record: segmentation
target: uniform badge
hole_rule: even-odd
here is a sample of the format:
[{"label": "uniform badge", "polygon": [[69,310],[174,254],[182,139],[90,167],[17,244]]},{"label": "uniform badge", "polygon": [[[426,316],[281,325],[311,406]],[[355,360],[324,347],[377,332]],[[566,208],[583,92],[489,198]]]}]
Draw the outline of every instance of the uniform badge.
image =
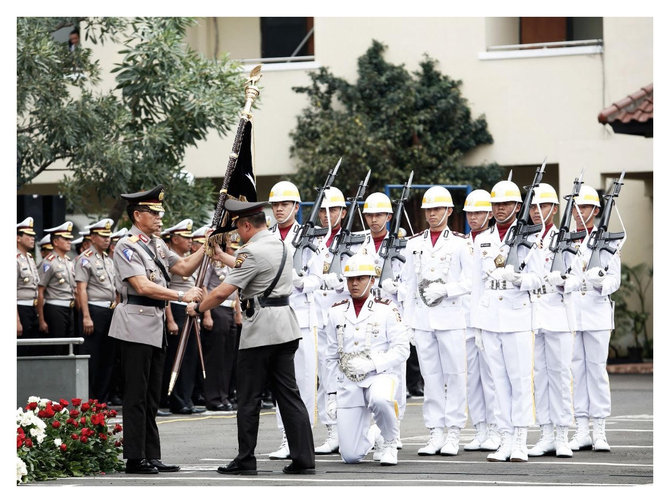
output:
[{"label": "uniform badge", "polygon": [[23,281],[24,283],[28,283],[30,280],[30,278],[28,277],[24,277]]},{"label": "uniform badge", "polygon": [[375,274],[378,278],[381,275],[382,269],[380,266],[375,266]]},{"label": "uniform badge", "polygon": [[326,262],[324,262],[323,267],[323,274],[328,273],[330,266],[330,264]]},{"label": "uniform badge", "polygon": [[128,262],[131,262],[132,257],[134,253],[134,251],[133,250],[129,248],[126,248],[122,250],[122,255],[126,258]]},{"label": "uniform badge", "polygon": [[161,249],[159,252],[160,257],[164,259],[165,259],[166,256],[163,250]]},{"label": "uniform badge", "polygon": [[43,266],[43,272],[45,272],[45,273],[50,269],[50,265],[46,263],[44,263]]},{"label": "uniform badge", "polygon": [[501,268],[505,266],[505,259],[500,253],[494,260],[494,264],[495,264],[497,268]]},{"label": "uniform badge", "polygon": [[247,257],[247,254],[243,253],[242,254],[238,254],[238,255],[235,261],[234,267],[236,268],[240,268]]},{"label": "uniform badge", "polygon": [[89,260],[85,258],[82,258],[81,262],[80,262],[82,267],[86,266],[89,262]]},{"label": "uniform badge", "polygon": [[60,284],[62,284],[66,281],[62,278],[58,280],[59,285]]},{"label": "uniform badge", "polygon": [[149,276],[150,281],[154,281],[156,277],[156,273],[152,271]]},{"label": "uniform badge", "polygon": [[139,234],[139,238],[145,243],[147,243],[149,242],[149,238],[143,234]]},{"label": "uniform badge", "polygon": [[105,278],[105,276],[106,275],[102,274],[99,276],[99,280],[102,282],[104,282]]}]

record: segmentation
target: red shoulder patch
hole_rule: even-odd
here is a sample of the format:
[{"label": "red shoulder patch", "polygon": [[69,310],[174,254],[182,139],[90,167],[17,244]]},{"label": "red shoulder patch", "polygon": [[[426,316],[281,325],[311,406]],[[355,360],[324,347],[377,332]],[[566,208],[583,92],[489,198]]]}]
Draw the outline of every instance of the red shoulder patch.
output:
[{"label": "red shoulder patch", "polygon": [[391,301],[391,299],[385,298],[376,298],[373,300],[377,303],[380,303],[386,305],[390,305]]},{"label": "red shoulder patch", "polygon": [[93,249],[89,249],[84,252],[83,253],[84,256],[88,257],[92,255],[93,253]]},{"label": "red shoulder patch", "polygon": [[52,254],[47,255],[47,257],[45,257],[45,260],[53,261],[55,259],[56,255],[52,253]]},{"label": "red shoulder patch", "polygon": [[345,304],[346,304],[350,301],[348,299],[344,299],[340,301],[335,303],[330,307],[333,307],[339,306]]}]

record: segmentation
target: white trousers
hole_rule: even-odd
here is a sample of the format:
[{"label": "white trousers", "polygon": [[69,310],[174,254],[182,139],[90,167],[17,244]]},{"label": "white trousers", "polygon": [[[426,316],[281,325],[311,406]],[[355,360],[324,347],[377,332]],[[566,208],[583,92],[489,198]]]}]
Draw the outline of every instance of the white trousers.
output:
[{"label": "white trousers", "polygon": [[606,369],[606,365],[609,348],[610,330],[600,331],[579,331],[575,333],[574,347],[572,359],[572,373],[574,381],[574,413],[575,417],[605,418],[611,415],[611,397],[608,374]]},{"label": "white trousers", "polygon": [[[493,379],[489,366],[486,360],[486,353],[480,350],[476,347],[474,338],[468,338],[466,342],[467,366],[467,401],[470,418],[473,425],[484,422],[488,424],[496,423],[498,414]],[[470,330],[479,330],[477,329],[467,329]]]},{"label": "white trousers", "polygon": [[573,424],[572,401],[572,377],[571,366],[574,337],[571,332],[556,332],[539,329],[535,335],[534,348],[534,382],[536,417],[537,423],[541,425],[552,423],[557,426],[569,426]]},{"label": "white trousers", "polygon": [[467,385],[465,329],[455,330],[437,330],[431,331],[415,330],[415,342],[419,364],[424,383],[424,397],[423,412],[424,422],[427,428],[441,428],[455,426],[461,428],[465,427],[467,416]]},{"label": "white trousers", "polygon": [[[295,354],[294,360],[295,376],[301,398],[305,405],[310,417],[310,423],[313,428],[316,421],[316,398],[317,376],[317,368],[316,327],[310,328],[301,328],[301,334],[302,338],[299,342],[299,346]],[[278,406],[276,409],[276,416],[279,429],[283,430],[283,423]]]},{"label": "white trousers", "polygon": [[331,419],[326,412],[327,392],[325,385],[328,381],[326,362],[325,358],[327,343],[327,337],[325,327],[318,328],[317,335],[318,375],[318,383],[316,399],[317,403],[318,421],[325,425],[332,425],[336,424],[336,420]]},{"label": "white trousers", "polygon": [[356,383],[346,383],[347,393],[360,393],[365,406],[343,407],[337,406],[337,425],[340,455],[345,463],[358,463],[363,459],[373,445],[367,435],[372,418],[379,428],[385,441],[391,441],[399,436],[399,424],[397,415],[395,395],[397,387],[397,377],[390,374],[381,374],[368,379],[371,384],[366,388],[359,387]]},{"label": "white trousers", "polygon": [[532,380],[533,364],[533,331],[528,331],[499,333],[482,330],[482,338],[488,363],[493,377],[495,392],[499,410],[498,418],[496,422],[500,430],[511,434],[515,427],[528,427],[534,423],[533,402],[533,384]]}]

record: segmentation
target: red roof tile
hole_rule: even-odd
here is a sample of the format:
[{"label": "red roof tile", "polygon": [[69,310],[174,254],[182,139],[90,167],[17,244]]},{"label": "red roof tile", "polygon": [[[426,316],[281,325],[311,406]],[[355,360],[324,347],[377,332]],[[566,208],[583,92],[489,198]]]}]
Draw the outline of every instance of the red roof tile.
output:
[{"label": "red roof tile", "polygon": [[612,124],[616,122],[625,124],[634,121],[640,123],[644,123],[653,120],[653,83],[652,83],[631,94],[601,111],[598,116],[598,121],[602,124]]}]

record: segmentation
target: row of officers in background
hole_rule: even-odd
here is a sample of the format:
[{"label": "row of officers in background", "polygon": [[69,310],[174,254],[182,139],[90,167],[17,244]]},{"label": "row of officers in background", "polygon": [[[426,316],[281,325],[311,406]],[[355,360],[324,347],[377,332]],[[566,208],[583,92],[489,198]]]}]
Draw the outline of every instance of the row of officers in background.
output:
[{"label": "row of officers in background", "polygon": [[[121,285],[112,259],[116,243],[127,234],[128,228],[112,232],[113,221],[107,218],[86,226],[79,239],[74,240],[71,221],[44,231],[48,234],[39,242],[42,259],[38,264],[31,253],[35,247],[34,219],[28,217],[17,225],[17,336],[23,339],[83,337],[85,342],[75,350],[80,354],[89,356],[89,397],[120,406],[123,394],[123,386],[117,340],[108,336],[114,310],[120,301]],[[204,379],[198,360],[194,337],[190,337],[183,360],[183,369],[172,393],[168,396],[168,379],[177,343],[185,318],[185,301],[170,302],[166,310],[166,327],[169,341],[160,401],[161,408],[160,415],[197,413],[205,410],[230,411],[235,409],[234,366],[241,322],[239,304],[234,297],[204,315],[202,321],[202,340],[205,366],[208,378]],[[204,245],[206,226],[194,231],[192,221],[187,219],[160,233],[172,251],[181,256],[189,255]],[[17,348],[17,356],[58,355],[66,354],[66,345],[22,345]],[[212,262],[206,272],[205,286],[211,289],[218,285],[225,276],[227,268],[218,262]],[[170,289],[187,290],[195,284],[195,277],[170,274]],[[227,243],[231,253],[240,245],[231,235]]]},{"label": "row of officers in background", "polygon": [[[527,461],[529,456],[552,454],[565,458],[581,448],[608,451],[604,422],[612,410],[606,364],[610,333],[613,328],[613,306],[609,296],[620,287],[620,253],[604,254],[602,268],[587,269],[591,251],[585,245],[600,209],[599,194],[584,184],[575,200],[573,216],[577,229],[587,231],[583,243],[576,243],[578,253],[564,256],[566,274],[551,273],[553,254],[548,247],[556,228],[552,221],[560,205],[554,188],[544,183],[534,190],[530,217],[544,229],[533,238],[534,246],[521,250],[522,272],[504,266],[510,250],[504,237],[513,230],[523,198],[516,183],[501,180],[490,193],[477,189],[468,195],[464,208],[471,233],[463,236],[447,226],[454,207],[450,192],[439,185],[426,190],[421,204],[428,228],[408,239],[400,260],[393,262],[393,277],[378,281],[383,262],[379,254],[394,210],[387,195],[375,192],[366,198],[362,212],[367,228],[350,258],[342,256],[341,274],[330,270],[332,241],[341,233],[347,207],[343,193],[334,187],[327,188],[318,214],[326,233],[315,239],[314,249],[303,248],[302,269],[293,271],[290,304],[300,328],[300,340],[294,359],[296,381],[313,429],[319,420],[327,429],[325,442],[314,449],[316,454],[339,452],[346,463],[358,462],[371,451],[382,465],[396,465],[408,387],[423,388],[423,419],[430,436],[417,455],[457,455],[461,447],[461,433],[469,416],[477,434],[463,449],[489,451],[488,461]],[[37,267],[29,253],[35,244],[30,217],[17,225],[18,311],[19,336],[33,336],[39,332],[62,336],[73,335],[75,303],[81,312],[82,332],[87,341],[98,330],[97,312],[111,316],[120,289],[106,252],[111,239],[110,220],[88,225],[92,246],[73,261],[67,257],[72,238],[70,222],[49,230],[53,250]],[[206,393],[209,409],[230,410],[230,382],[234,379],[235,329],[224,329],[227,335],[217,338],[216,348],[207,348],[207,335],[203,335],[207,381],[215,382],[216,398]],[[301,229],[295,218],[302,202],[296,185],[281,181],[272,188],[269,199],[276,224],[269,229],[294,255],[293,241]],[[186,315],[199,315],[197,299],[184,298],[194,284],[192,275],[171,275],[170,288],[181,293],[166,312],[167,338],[176,336]],[[240,300],[233,294],[216,307],[202,312],[204,333],[218,323],[229,328],[248,322],[255,312],[240,313]],[[184,401],[169,405],[176,411],[192,410],[192,385],[184,377],[197,381],[198,368],[194,336],[190,338],[175,395]],[[170,236],[171,250],[162,256],[170,266],[189,253],[190,219],[163,231]],[[225,267],[240,268],[249,256],[241,247],[233,266],[210,267],[205,290],[213,291],[228,273]],[[292,453],[285,433],[278,449],[269,456],[274,459],[288,459]],[[528,427],[539,423],[542,436],[532,449],[527,448]],[[91,359],[108,357],[106,349],[90,349]],[[167,354],[163,379],[164,390],[173,357]],[[280,409],[277,415],[278,430],[285,432]],[[91,383],[98,382],[97,370],[91,371]],[[568,440],[568,429],[577,424],[573,437]],[[412,373],[412,355],[419,367]],[[95,368],[113,368],[108,361]],[[109,342],[103,334],[97,344]],[[236,246],[228,239],[229,252]]]}]

